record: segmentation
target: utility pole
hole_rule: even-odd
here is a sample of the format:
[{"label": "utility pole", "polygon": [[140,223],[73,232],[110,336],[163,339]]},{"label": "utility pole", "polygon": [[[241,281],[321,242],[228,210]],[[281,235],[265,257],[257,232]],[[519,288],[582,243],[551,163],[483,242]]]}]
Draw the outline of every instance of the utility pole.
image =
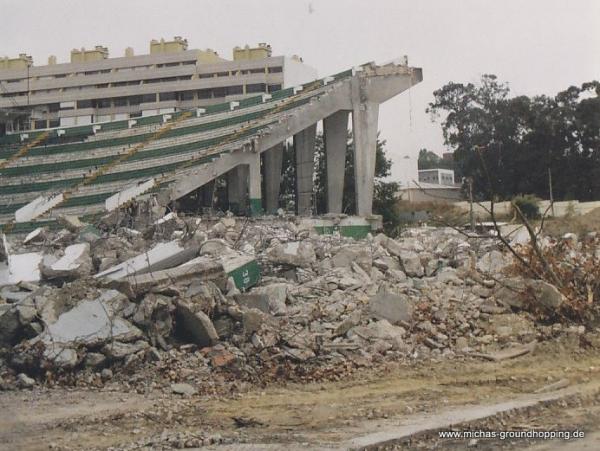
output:
[{"label": "utility pole", "polygon": [[469,192],[469,196],[470,210],[469,209],[470,225],[471,230],[474,234],[475,230],[475,223],[473,205],[473,193],[472,189],[473,179],[472,177],[468,177],[467,180]]},{"label": "utility pole", "polygon": [[549,189],[549,194],[552,216],[555,217],[554,204],[553,190],[551,169],[552,168],[548,167],[548,171]]}]

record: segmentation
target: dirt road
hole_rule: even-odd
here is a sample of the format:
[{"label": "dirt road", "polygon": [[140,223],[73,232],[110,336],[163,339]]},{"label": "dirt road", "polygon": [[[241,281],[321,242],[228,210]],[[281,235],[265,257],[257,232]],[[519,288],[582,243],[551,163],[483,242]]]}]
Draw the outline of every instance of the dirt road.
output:
[{"label": "dirt road", "polygon": [[[600,431],[600,410],[597,393],[600,388],[600,354],[591,351],[581,352],[549,345],[543,345],[533,354],[502,362],[488,362],[469,359],[422,364],[388,366],[366,372],[345,381],[298,385],[292,384],[256,389],[223,397],[182,397],[161,386],[141,394],[128,392],[121,387],[108,385],[99,390],[40,389],[0,393],[0,448],[8,450],[68,449],[131,449],[212,445],[210,449],[241,449],[239,443],[249,444],[245,449],[256,449],[258,444],[266,444],[264,449],[285,447],[290,450],[297,444],[303,449],[344,448],[352,438],[400,426],[421,415],[431,415],[441,412],[460,412],[477,405],[489,405],[522,397],[552,383],[566,379],[570,396],[567,401],[559,401],[471,422],[464,428],[503,429],[531,427],[541,429],[582,428],[588,434],[585,440],[568,442],[479,441],[471,444],[479,449],[522,449],[526,447],[536,451],[560,449],[581,450],[590,444],[597,444]],[[469,441],[439,439],[436,433],[425,433],[391,445],[390,449],[431,449],[434,444],[440,449],[463,449]]]}]

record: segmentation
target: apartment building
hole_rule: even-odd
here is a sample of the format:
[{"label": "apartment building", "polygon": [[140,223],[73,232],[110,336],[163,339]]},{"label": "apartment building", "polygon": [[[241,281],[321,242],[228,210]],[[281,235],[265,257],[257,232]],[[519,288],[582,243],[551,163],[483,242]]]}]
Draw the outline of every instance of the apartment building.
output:
[{"label": "apartment building", "polygon": [[97,46],[92,50],[72,49],[70,63],[57,63],[56,57],[50,56],[47,65],[36,66],[30,56],[22,54],[15,58],[0,58],[0,111],[10,111],[9,121],[4,124],[6,132],[81,125],[134,118],[191,109],[243,98],[261,93],[269,93],[316,79],[316,70],[304,64],[299,57],[273,56],[270,45],[262,43],[255,47],[234,48],[232,60],[223,59],[213,50],[188,49],[188,40],[176,36],[172,41],[151,40],[148,54],[134,55],[133,48],[126,48],[124,56],[111,58],[107,47]]}]

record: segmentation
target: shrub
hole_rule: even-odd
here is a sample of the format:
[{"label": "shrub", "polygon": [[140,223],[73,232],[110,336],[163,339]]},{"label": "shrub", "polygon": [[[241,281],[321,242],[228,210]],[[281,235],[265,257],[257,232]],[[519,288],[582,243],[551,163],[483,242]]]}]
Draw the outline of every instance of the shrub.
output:
[{"label": "shrub", "polygon": [[541,217],[539,205],[539,199],[533,195],[521,195],[516,197],[512,199],[512,204],[520,209],[520,210],[527,219],[538,219]]}]

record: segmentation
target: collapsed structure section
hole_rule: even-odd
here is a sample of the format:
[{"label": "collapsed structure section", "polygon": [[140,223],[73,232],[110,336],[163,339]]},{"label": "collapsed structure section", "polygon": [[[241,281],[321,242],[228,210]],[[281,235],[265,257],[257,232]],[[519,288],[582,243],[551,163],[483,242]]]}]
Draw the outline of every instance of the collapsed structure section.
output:
[{"label": "collapsed structure section", "polygon": [[371,215],[379,104],[422,81],[422,70],[395,63],[380,66],[370,63],[331,76],[286,89],[201,108],[133,119],[10,134],[0,138],[0,221],[9,229],[29,230],[62,214],[90,217],[130,205],[133,200],[150,199],[158,207],[167,207],[191,195],[201,203],[212,203],[215,179],[226,178],[230,210],[253,214],[272,213],[278,208],[284,143],[291,142],[295,146],[296,196],[296,212],[300,215],[311,215],[313,211],[313,166],[317,125],[323,124],[327,166],[328,210],[333,213],[341,212],[347,132],[350,123],[353,129],[357,215],[365,217]]}]

